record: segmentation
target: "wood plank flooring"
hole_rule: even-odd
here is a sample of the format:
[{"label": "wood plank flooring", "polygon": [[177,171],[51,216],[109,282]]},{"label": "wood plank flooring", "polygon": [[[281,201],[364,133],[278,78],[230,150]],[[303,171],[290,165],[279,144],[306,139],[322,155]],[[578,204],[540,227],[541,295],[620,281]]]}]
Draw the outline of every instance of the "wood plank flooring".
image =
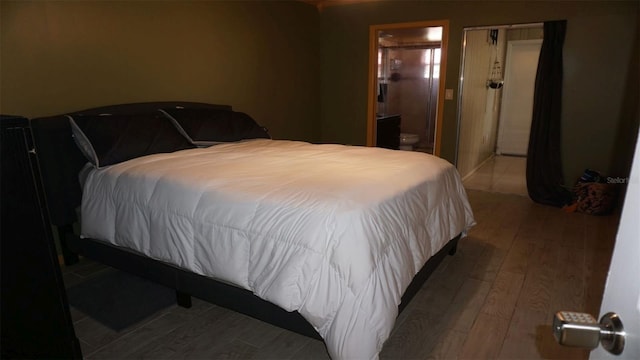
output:
[{"label": "wood plank flooring", "polygon": [[[559,310],[587,311],[597,316],[619,219],[618,215],[598,217],[575,213],[566,213],[559,209],[535,204],[526,197],[470,190],[468,194],[478,223],[466,238],[461,239],[457,255],[447,257],[399,317],[392,333],[380,354],[380,359],[587,359],[588,351],[558,346],[553,338],[550,325],[553,314]],[[111,330],[72,308],[76,332],[86,359],[123,359],[127,358],[174,359],[329,359],[324,343],[264,323],[194,298],[193,308],[187,309],[173,306],[136,325],[119,332]],[[80,265],[64,268],[63,273],[68,287],[110,268],[84,260]]]}]

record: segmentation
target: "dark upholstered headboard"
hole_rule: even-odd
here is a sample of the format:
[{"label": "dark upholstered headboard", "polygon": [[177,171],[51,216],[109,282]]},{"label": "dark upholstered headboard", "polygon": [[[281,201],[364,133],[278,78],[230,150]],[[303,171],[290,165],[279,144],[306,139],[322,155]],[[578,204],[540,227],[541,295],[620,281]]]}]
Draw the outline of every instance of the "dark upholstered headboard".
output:
[{"label": "dark upholstered headboard", "polygon": [[175,107],[232,110],[231,106],[191,102],[148,102],[144,103],[135,103],[98,107],[54,116],[31,119],[31,125],[42,178],[44,185],[50,218],[53,225],[60,226],[72,224],[77,220],[76,209],[81,203],[81,190],[78,178],[78,174],[87,161],[73,140],[69,120],[65,115],[97,115],[107,113],[115,115],[121,115],[150,112],[156,111],[161,108]]}]

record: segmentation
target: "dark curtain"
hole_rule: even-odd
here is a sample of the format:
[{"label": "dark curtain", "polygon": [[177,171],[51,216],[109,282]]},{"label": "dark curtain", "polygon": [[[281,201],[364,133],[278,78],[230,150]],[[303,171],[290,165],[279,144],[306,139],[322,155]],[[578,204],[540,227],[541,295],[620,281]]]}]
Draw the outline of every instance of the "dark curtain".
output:
[{"label": "dark curtain", "polygon": [[526,175],[528,194],[533,201],[544,204],[560,207],[570,202],[572,194],[562,185],[564,184],[561,157],[561,103],[563,72],[563,58],[562,51],[566,29],[566,20],[561,21],[544,22],[544,35],[540,53],[535,84],[532,120],[528,149]]}]

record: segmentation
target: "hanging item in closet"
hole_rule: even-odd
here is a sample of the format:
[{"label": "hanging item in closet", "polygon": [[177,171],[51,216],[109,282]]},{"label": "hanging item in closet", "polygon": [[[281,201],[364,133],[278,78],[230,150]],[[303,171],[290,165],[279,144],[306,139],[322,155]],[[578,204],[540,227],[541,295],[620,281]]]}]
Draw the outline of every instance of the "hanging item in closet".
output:
[{"label": "hanging item in closet", "polygon": [[498,53],[498,48],[497,44],[498,38],[498,29],[489,30],[490,45],[492,52],[490,60],[489,79],[487,82],[487,86],[492,89],[499,89],[503,86],[504,82],[502,72],[502,68],[499,60]]}]

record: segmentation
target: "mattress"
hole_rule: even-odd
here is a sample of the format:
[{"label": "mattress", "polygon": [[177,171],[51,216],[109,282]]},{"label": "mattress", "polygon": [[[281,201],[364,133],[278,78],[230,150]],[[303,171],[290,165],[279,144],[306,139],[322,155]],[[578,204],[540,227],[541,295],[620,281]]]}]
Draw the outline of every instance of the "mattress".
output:
[{"label": "mattress", "polygon": [[100,240],[251,291],[258,296],[289,311],[297,310],[324,338],[330,356],[335,359],[375,359],[393,327],[403,292],[424,263],[450,240],[474,225],[473,215],[458,173],[450,163],[437,157],[422,153],[353,146],[308,143],[294,141],[257,139],[171,153],[149,155],[89,172],[84,185],[81,212],[81,236]]}]

